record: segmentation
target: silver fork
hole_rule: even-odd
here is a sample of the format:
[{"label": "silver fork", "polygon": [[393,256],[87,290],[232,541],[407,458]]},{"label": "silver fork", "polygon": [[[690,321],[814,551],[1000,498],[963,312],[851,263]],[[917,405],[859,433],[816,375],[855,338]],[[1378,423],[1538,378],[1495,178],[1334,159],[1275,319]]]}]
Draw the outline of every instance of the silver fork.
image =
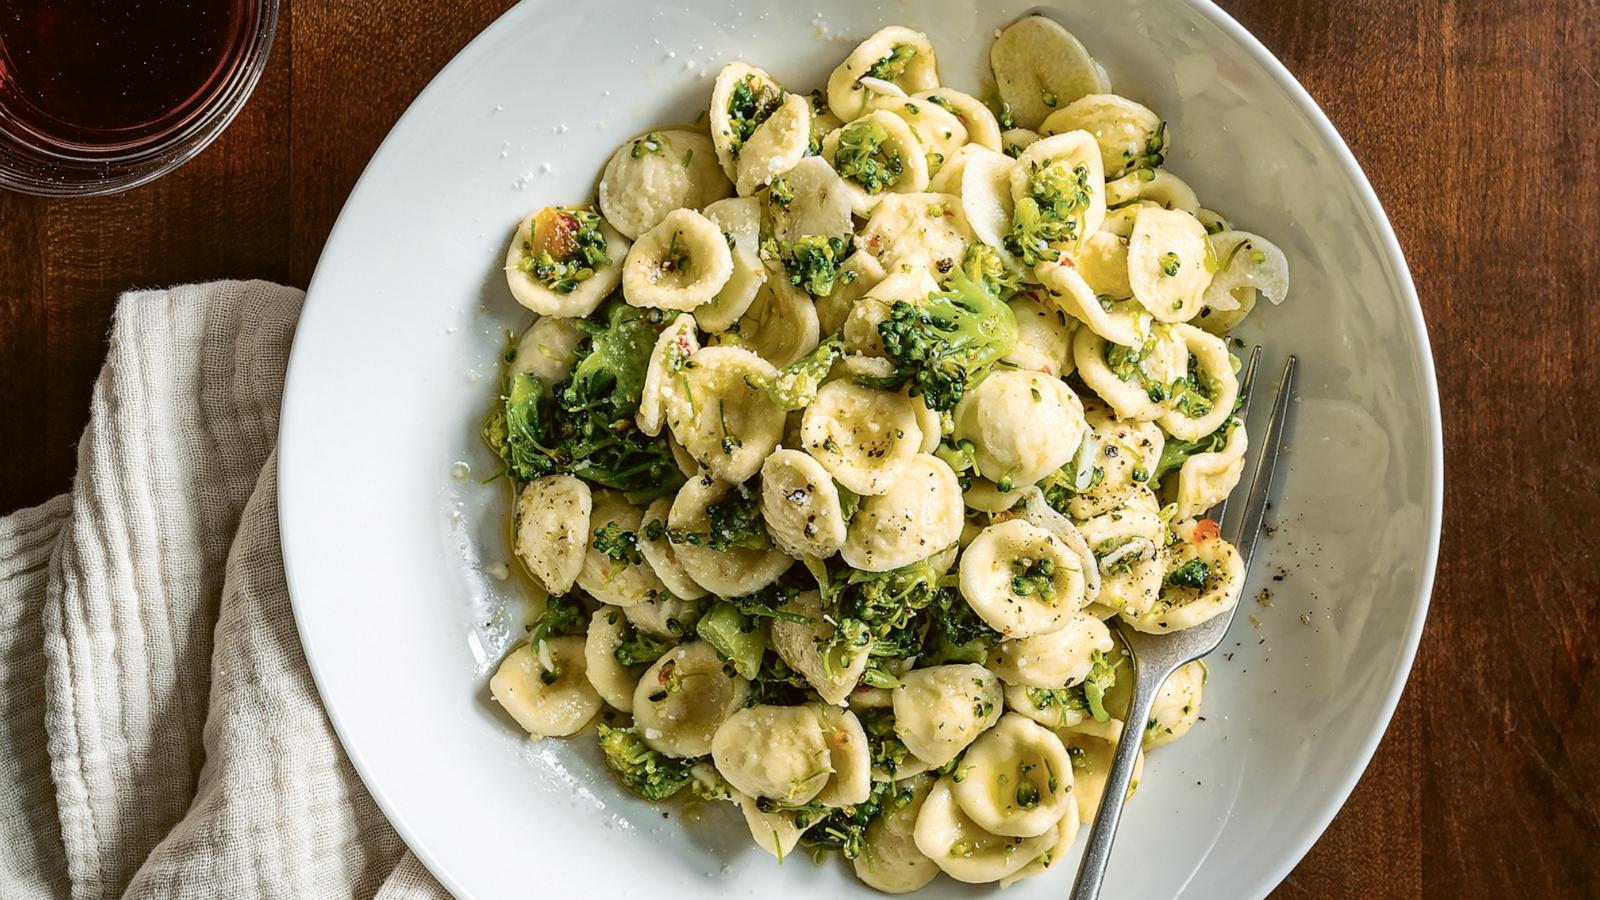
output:
[{"label": "silver fork", "polygon": [[[1073,888],[1072,900],[1094,900],[1099,894],[1144,731],[1157,692],[1166,679],[1181,666],[1209,654],[1221,644],[1243,598],[1231,610],[1200,625],[1170,634],[1146,634],[1121,624],[1118,628],[1132,658],[1135,680],[1123,728],[1104,789],[1101,802]],[[1262,525],[1283,436],[1297,362],[1294,356],[1288,357],[1246,494],[1242,513],[1229,519],[1226,500],[1214,510],[1222,523],[1222,535],[1239,550],[1247,578]],[[1259,363],[1261,347],[1255,347],[1242,380],[1247,398]]]}]

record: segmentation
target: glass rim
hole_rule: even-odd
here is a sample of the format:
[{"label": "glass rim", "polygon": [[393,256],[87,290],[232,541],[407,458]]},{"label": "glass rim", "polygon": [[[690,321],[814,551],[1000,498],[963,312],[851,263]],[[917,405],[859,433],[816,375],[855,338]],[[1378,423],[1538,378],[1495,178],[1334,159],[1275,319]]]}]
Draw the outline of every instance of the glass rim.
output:
[{"label": "glass rim", "polygon": [[0,189],[41,197],[79,197],[102,196],[123,192],[153,181],[184,165],[209,146],[231,123],[249,100],[264,71],[275,39],[280,0],[253,0],[259,13],[252,34],[247,34],[236,66],[212,97],[174,130],[145,145],[122,151],[83,153],[57,147],[46,148],[30,146],[8,136],[0,137]]}]

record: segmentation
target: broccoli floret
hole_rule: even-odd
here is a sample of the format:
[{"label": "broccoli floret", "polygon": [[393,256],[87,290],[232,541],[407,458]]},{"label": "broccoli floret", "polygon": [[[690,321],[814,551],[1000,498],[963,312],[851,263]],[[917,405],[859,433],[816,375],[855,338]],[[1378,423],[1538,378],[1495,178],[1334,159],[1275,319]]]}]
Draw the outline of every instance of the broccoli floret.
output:
[{"label": "broccoli floret", "polygon": [[843,621],[854,620],[865,624],[873,642],[872,655],[885,657],[904,657],[916,654],[918,641],[912,623],[918,613],[933,603],[942,587],[947,589],[953,586],[936,565],[937,555],[887,572],[869,572],[852,569],[849,576],[835,590],[836,619]]},{"label": "broccoli floret", "polygon": [[610,727],[604,724],[597,724],[598,741],[607,767],[624,787],[647,801],[662,801],[674,795],[691,782],[690,761],[670,758],[649,747],[637,734],[633,727]]},{"label": "broccoli floret", "polygon": [[824,379],[829,375],[835,362],[845,355],[844,342],[840,336],[834,335],[823,340],[814,349],[771,377],[755,374],[744,376],[749,387],[765,390],[777,407],[787,412],[803,409],[813,401]]},{"label": "broccoli floret", "polygon": [[744,142],[748,140],[758,127],[782,105],[787,95],[782,89],[770,84],[758,84],[755,74],[746,76],[734,86],[729,95],[727,113],[734,133],[730,136],[730,149],[736,159]]},{"label": "broccoli floret", "polygon": [[1086,707],[1094,719],[1101,722],[1107,721],[1110,716],[1104,705],[1104,697],[1117,681],[1116,669],[1121,665],[1121,659],[1113,663],[1105,652],[1097,650],[1092,653],[1092,668],[1085,680],[1079,686],[1083,691]]},{"label": "broccoli floret", "polygon": [[909,804],[914,797],[914,788],[908,783],[897,783],[890,781],[874,781],[868,800],[861,803],[839,808],[820,808],[823,819],[806,830],[801,841],[817,856],[836,849],[845,859],[857,859],[865,849],[865,833],[871,822],[880,816],[897,810]]},{"label": "broccoli floret", "polygon": [[611,522],[593,531],[593,540],[591,545],[595,550],[619,565],[618,570],[643,562],[643,558],[638,546],[638,534],[625,530],[617,522]]},{"label": "broccoli floret", "polygon": [[1069,169],[1064,160],[1050,160],[1030,166],[1026,194],[1015,203],[1011,233],[1005,237],[1006,248],[1026,265],[1032,266],[1042,261],[1057,261],[1061,254],[1051,243],[1061,241],[1075,241],[1082,237],[1084,215],[1090,203],[1089,174],[1087,167],[1081,163]]},{"label": "broccoli floret", "polygon": [[980,380],[996,362],[1014,349],[1018,332],[1015,319],[1002,294],[991,284],[983,255],[969,253],[963,265],[952,272],[944,290],[932,294],[924,304],[895,301],[888,319],[877,325],[888,356],[896,364],[893,376],[864,380],[894,390],[909,383],[912,396],[920,395],[931,409],[941,412],[955,408],[970,383]]},{"label": "broccoli floret", "polygon": [[904,171],[904,162],[898,152],[884,149],[883,145],[890,139],[883,125],[869,119],[861,119],[840,129],[834,164],[839,175],[858,184],[869,194],[878,194],[896,184]]},{"label": "broccoli floret", "polygon": [[902,44],[894,47],[891,53],[876,61],[866,72],[866,76],[892,82],[903,76],[910,61],[918,52],[916,46],[909,44]]},{"label": "broccoli floret", "polygon": [[1189,560],[1176,568],[1167,575],[1166,582],[1170,585],[1202,590],[1210,577],[1210,566],[1203,560],[1197,557]]},{"label": "broccoli floret", "polygon": [[578,347],[578,359],[569,378],[559,389],[531,373],[520,373],[508,379],[501,397],[482,428],[483,437],[519,483],[556,473],[573,474],[600,485],[624,491],[632,502],[641,503],[675,491],[684,482],[665,439],[645,437],[632,424],[642,392],[645,371],[659,328],[639,310],[617,300],[601,309],[602,321],[576,320],[575,324],[589,336]]},{"label": "broccoli floret", "polygon": [[675,641],[654,636],[636,628],[630,628],[631,633],[620,642],[613,652],[613,656],[620,665],[631,668],[652,665],[676,645]]},{"label": "broccoli floret", "polygon": [[789,283],[802,289],[814,297],[825,297],[830,295],[839,277],[838,265],[851,255],[853,247],[846,239],[823,235],[805,235],[795,242],[782,242],[770,238],[762,244],[762,257],[781,261]]},{"label": "broccoli floret", "polygon": [[1053,578],[1055,571],[1054,561],[1048,557],[1025,562],[1017,561],[1012,562],[1013,572],[1010,585],[1013,593],[1021,597],[1036,597],[1045,602],[1054,594],[1054,583]]},{"label": "broccoli floret", "polygon": [[548,638],[568,636],[585,633],[589,617],[583,605],[581,593],[574,592],[567,594],[547,597],[545,609],[535,621],[531,629],[529,643],[535,645]]},{"label": "broccoli floret", "polygon": [[928,628],[919,664],[930,665],[947,662],[982,663],[986,661],[988,650],[1002,642],[1003,636],[986,624],[955,588],[944,588],[939,591],[934,601],[925,612],[928,622]]},{"label": "broccoli floret", "polygon": [[707,507],[708,532],[696,532],[669,528],[666,533],[670,542],[704,546],[719,551],[734,549],[767,550],[772,546],[760,512],[758,495],[745,485],[737,485],[722,498]]}]

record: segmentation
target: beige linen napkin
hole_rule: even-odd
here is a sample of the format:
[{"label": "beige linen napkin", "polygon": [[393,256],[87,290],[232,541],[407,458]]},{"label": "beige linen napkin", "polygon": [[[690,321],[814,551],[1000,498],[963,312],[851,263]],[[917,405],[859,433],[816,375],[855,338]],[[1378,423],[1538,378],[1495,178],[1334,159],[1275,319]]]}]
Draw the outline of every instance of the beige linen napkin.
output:
[{"label": "beige linen napkin", "polygon": [[95,387],[71,493],[0,519],[0,898],[430,898],[447,896],[405,847],[366,792],[330,729],[298,642],[282,568],[278,536],[275,450],[285,361],[302,300],[300,291],[263,282],[225,282],[127,294],[119,301],[107,361]]}]

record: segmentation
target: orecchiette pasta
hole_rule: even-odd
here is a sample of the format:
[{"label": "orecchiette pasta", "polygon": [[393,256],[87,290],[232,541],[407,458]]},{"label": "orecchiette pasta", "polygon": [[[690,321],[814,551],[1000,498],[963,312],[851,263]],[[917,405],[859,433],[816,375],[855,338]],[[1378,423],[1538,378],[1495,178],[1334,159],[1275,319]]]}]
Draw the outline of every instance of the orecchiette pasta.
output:
[{"label": "orecchiette pasta", "polygon": [[1080,560],[1063,542],[1048,531],[1021,519],[1014,519],[985,528],[967,548],[960,558],[960,591],[965,600],[990,627],[1008,638],[1023,638],[1062,629],[1086,601]]},{"label": "orecchiette pasta", "polygon": [[518,499],[515,522],[515,552],[533,576],[552,594],[562,594],[571,589],[584,565],[593,503],[591,490],[586,483],[571,475],[550,475],[533,481],[523,488]]},{"label": "orecchiette pasta", "polygon": [[750,479],[781,440],[785,416],[766,392],[750,386],[746,376],[756,375],[772,377],[777,369],[750,350],[734,347],[705,347],[691,356],[684,366],[683,387],[668,394],[667,423],[675,437],[701,467],[727,482],[738,483]]},{"label": "orecchiette pasta", "polygon": [[696,326],[702,331],[713,333],[724,331],[740,319],[755,299],[758,291],[767,280],[769,272],[759,256],[761,216],[761,200],[750,197],[722,199],[704,208],[704,215],[723,232],[729,244],[732,269],[729,279],[710,301],[695,308],[693,312]]},{"label": "orecchiette pasta", "polygon": [[1179,210],[1145,207],[1136,216],[1127,251],[1129,282],[1134,296],[1158,321],[1184,322],[1198,314],[1205,291],[1211,280],[1210,245],[1203,227],[1192,215]]},{"label": "orecchiette pasta", "polygon": [[995,675],[983,666],[974,664],[949,664],[914,670],[904,676],[893,690],[893,708],[895,716],[895,734],[912,754],[933,768],[945,765],[997,721],[1002,712],[1003,696],[1001,683]]},{"label": "orecchiette pasta", "polygon": [[993,113],[983,102],[969,94],[942,86],[937,88],[912,93],[912,99],[932,103],[953,114],[965,128],[970,144],[1001,152],[1001,130]]},{"label": "orecchiette pasta", "polygon": [[[1130,628],[1157,634],[1192,627],[1235,608],[1244,585],[1242,559],[1205,514],[1239,482],[1247,443],[1228,333],[1265,297],[1277,304],[1289,288],[1284,251],[1201,204],[1159,111],[1113,92],[1105,70],[1061,24],[1030,14],[997,32],[991,53],[997,108],[942,83],[928,36],[896,25],[865,38],[833,71],[824,90],[788,89],[753,64],[729,61],[716,76],[703,123],[654,126],[616,148],[586,203],[544,208],[521,223],[504,259],[511,294],[538,316],[515,343],[481,432],[515,490],[513,549],[537,584],[526,632],[489,680],[492,697],[532,736],[575,735],[605,710],[596,737],[607,768],[628,790],[651,802],[690,792],[738,805],[754,842],[775,856],[840,849],[864,883],[889,894],[918,890],[939,875],[1002,887],[1056,867],[1098,804],[1132,698]],[[1199,721],[1206,669],[1196,661],[1170,676],[1137,733],[1149,749],[1178,740]]]},{"label": "orecchiette pasta", "polygon": [[549,384],[559,384],[567,379],[575,362],[577,347],[585,335],[568,319],[549,317],[541,317],[525,330],[518,342],[513,360],[507,369],[509,376],[525,373],[535,375]]},{"label": "orecchiette pasta", "polygon": [[1162,550],[1166,572],[1157,601],[1140,615],[1125,609],[1121,612],[1123,620],[1138,630],[1149,633],[1162,633],[1196,626],[1232,608],[1237,603],[1244,579],[1243,563],[1236,549],[1218,535],[1216,523],[1209,520],[1192,520],[1174,526],[1171,530],[1176,542]]},{"label": "orecchiette pasta", "polygon": [[1198,720],[1207,674],[1205,663],[1199,659],[1181,667],[1163,683],[1156,696],[1143,738],[1145,749],[1153,749],[1173,743],[1185,735]]},{"label": "orecchiette pasta", "polygon": [[[1104,721],[1086,718],[1077,724],[1056,732],[1072,757],[1074,770],[1074,793],[1080,821],[1093,821],[1103,796],[1112,758],[1124,733],[1124,722],[1114,718]],[[1130,798],[1137,789],[1143,771],[1144,755],[1142,749],[1137,757],[1128,793]]]},{"label": "orecchiette pasta", "polygon": [[634,718],[639,736],[653,749],[670,757],[689,758],[705,756],[711,752],[714,735],[725,720],[743,706],[749,694],[749,683],[739,676],[727,674],[715,650],[705,642],[695,641],[675,647],[646,670],[633,694]]},{"label": "orecchiette pasta", "polygon": [[668,397],[681,388],[686,380],[685,364],[700,349],[695,320],[692,316],[679,316],[660,333],[647,364],[638,410],[635,420],[641,431],[648,435],[659,435],[663,424]]},{"label": "orecchiette pasta", "polygon": [[857,684],[869,661],[866,647],[835,644],[837,625],[822,608],[820,595],[815,591],[800,593],[782,608],[787,616],[774,619],[771,626],[772,647],[790,668],[801,674],[826,704],[842,703]]},{"label": "orecchiette pasta", "polygon": [[737,790],[757,798],[768,798],[792,805],[803,805],[816,797],[828,780],[832,767],[824,729],[817,711],[809,707],[758,705],[733,712],[717,729],[711,743],[712,759],[719,773]]},{"label": "orecchiette pasta", "polygon": [[633,707],[633,695],[638,679],[616,657],[616,652],[626,638],[629,624],[620,607],[604,606],[593,614],[584,642],[585,675],[596,692],[606,703],[622,712],[631,712]]},{"label": "orecchiette pasta", "polygon": [[671,594],[683,600],[694,600],[706,595],[706,590],[692,580],[677,558],[676,551],[666,535],[666,525],[673,501],[671,497],[660,497],[651,503],[642,518],[641,528],[637,535],[637,541],[641,553]]},{"label": "orecchiette pasta", "polygon": [[853,862],[854,871],[860,880],[879,891],[892,894],[908,893],[926,886],[940,871],[939,866],[917,849],[914,834],[916,821],[934,781],[930,775],[918,775],[897,784],[897,790],[906,792],[904,802],[872,820],[865,833],[865,849]]},{"label": "orecchiette pasta", "polygon": [[968,883],[985,883],[998,881],[1016,872],[1056,843],[1057,833],[1053,824],[1041,835],[1026,838],[998,836],[987,831],[963,812],[954,799],[952,777],[946,776],[934,784],[918,815],[913,835],[917,848],[951,878]]},{"label": "orecchiette pasta", "polygon": [[504,259],[509,290],[520,305],[544,317],[583,317],[593,312],[622,279],[623,261],[630,251],[630,242],[588,208],[549,207],[525,218],[519,225]]},{"label": "orecchiette pasta", "polygon": [[825,785],[815,800],[825,806],[837,808],[866,802],[872,796],[871,759],[867,736],[855,712],[834,706],[817,705],[811,708],[822,724],[831,772]]},{"label": "orecchiette pasta", "polygon": [[761,511],[768,531],[777,546],[796,558],[808,557],[827,558],[837,552],[845,541],[847,524],[844,518],[838,488],[827,470],[816,459],[801,451],[780,448],[767,458],[761,470]]},{"label": "orecchiette pasta", "polygon": [[1179,470],[1176,497],[1178,519],[1185,519],[1203,514],[1228,496],[1238,482],[1243,470],[1247,441],[1245,429],[1240,425],[1233,428],[1222,450],[1197,453],[1186,460]]},{"label": "orecchiette pasta", "polygon": [[988,662],[990,668],[1008,684],[1052,689],[1070,686],[1082,682],[1091,670],[1094,652],[1108,653],[1114,646],[1107,626],[1098,619],[1084,613],[1077,613],[1058,631],[1001,642],[990,655]]},{"label": "orecchiette pasta", "polygon": [[1066,464],[1079,445],[1086,427],[1080,401],[1062,380],[1038,371],[997,371],[965,395],[954,411],[954,438],[973,442],[978,473],[1002,486],[1027,486]]},{"label": "orecchiette pasta", "polygon": [[866,216],[883,200],[894,194],[916,193],[925,190],[929,180],[928,161],[921,144],[903,119],[888,111],[874,110],[840,127],[826,136],[821,145],[822,156],[840,176],[855,215]]},{"label": "orecchiette pasta", "polygon": [[1014,837],[1035,837],[1049,831],[1067,812],[1073,801],[1072,763],[1061,740],[1051,731],[1023,716],[1011,713],[1002,715],[999,721],[972,744],[959,765],[960,779],[952,779],[951,793],[957,805],[974,823],[991,834]]},{"label": "orecchiette pasta", "polygon": [[637,537],[644,513],[613,490],[594,493],[589,524],[590,535],[582,566],[577,577],[577,584],[597,600],[620,607],[629,607],[658,597],[666,588],[637,549]]},{"label": "orecchiette pasta", "polygon": [[703,134],[681,129],[649,131],[625,143],[615,151],[604,171],[598,187],[599,206],[607,221],[619,232],[630,239],[635,239],[658,224],[670,212],[683,208],[698,209],[729,195],[731,187],[719,166],[711,140]]},{"label": "orecchiette pasta", "polygon": [[678,562],[693,581],[718,596],[738,596],[759,590],[775,581],[792,564],[792,559],[779,550],[734,546],[718,549],[710,539],[710,509],[728,496],[732,486],[708,475],[689,479],[674,499],[667,518],[667,535],[673,546]]},{"label": "orecchiette pasta", "polygon": [[811,141],[811,108],[803,97],[791,93],[777,109],[760,124],[742,147],[736,165],[736,186],[740,196],[748,196],[790,170],[805,157]]},{"label": "orecchiette pasta", "polygon": [[859,495],[885,494],[904,473],[908,463],[917,455],[923,440],[912,399],[903,394],[863,386],[842,378],[825,384],[804,412],[800,434],[804,447],[840,484]]},{"label": "orecchiette pasta", "polygon": [[862,498],[859,510],[850,522],[841,556],[851,567],[870,572],[889,571],[927,557],[955,543],[960,536],[963,518],[962,495],[959,481],[946,463],[934,456],[919,454],[909,461],[900,475],[885,493]]},{"label": "orecchiette pasta", "polygon": [[490,681],[491,695],[532,737],[566,736],[576,733],[600,711],[602,701],[585,675],[584,639],[575,637],[545,639],[538,648],[522,643],[505,658]]},{"label": "orecchiette pasta", "polygon": [[1009,107],[1017,123],[1026,128],[1038,128],[1054,110],[1065,106],[1088,94],[1104,94],[1110,89],[1104,72],[1077,38],[1053,20],[1035,15],[1021,18],[1000,33],[991,48],[990,59],[1001,98]]},{"label": "orecchiette pasta", "polygon": [[1130,170],[1160,166],[1166,147],[1165,125],[1155,113],[1138,103],[1114,94],[1097,93],[1083,96],[1050,114],[1039,127],[1042,134],[1049,135],[1081,130],[1094,136],[1099,146],[1106,178],[1117,178]]},{"label": "orecchiette pasta", "polygon": [[828,107],[835,115],[848,120],[861,115],[873,96],[888,93],[885,85],[893,86],[903,95],[938,87],[937,62],[933,48],[926,35],[901,26],[890,26],[879,31],[862,42],[831,74],[827,86]]},{"label": "orecchiette pasta", "polygon": [[719,228],[702,214],[689,209],[679,209],[670,213],[657,225],[640,236],[628,253],[623,265],[622,286],[627,301],[634,306],[690,311],[714,299],[732,277],[734,260]]}]

